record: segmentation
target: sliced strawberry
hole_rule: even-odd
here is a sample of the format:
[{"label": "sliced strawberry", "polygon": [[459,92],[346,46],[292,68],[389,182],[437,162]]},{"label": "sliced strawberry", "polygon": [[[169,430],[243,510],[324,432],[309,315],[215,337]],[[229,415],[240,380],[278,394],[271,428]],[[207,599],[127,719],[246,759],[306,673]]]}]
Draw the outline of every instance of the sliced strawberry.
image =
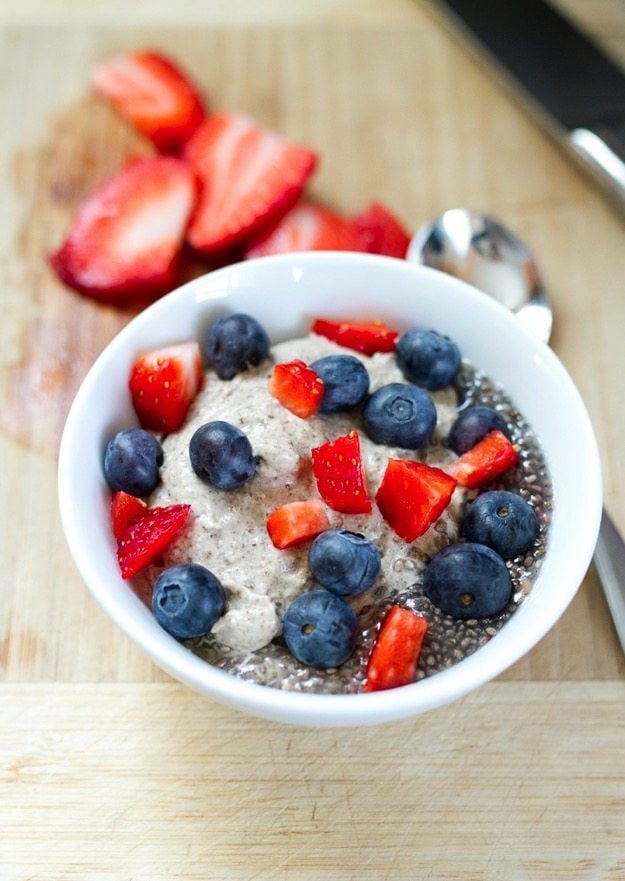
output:
[{"label": "sliced strawberry", "polygon": [[457,483],[456,479],[440,469],[416,461],[408,460],[389,459],[385,472],[375,498],[378,507],[384,519],[399,536],[407,542],[411,542],[425,533],[444,511],[450,501]]},{"label": "sliced strawberry", "polygon": [[410,240],[410,236],[397,218],[382,203],[372,203],[367,209],[353,219],[352,223],[360,238],[361,250],[378,254],[405,259]]},{"label": "sliced strawberry", "polygon": [[171,60],[156,51],[143,51],[111,59],[96,67],[92,75],[92,83],[96,91],[113,105],[140,133],[149,138],[160,152],[170,153],[179,151],[203,120],[205,113],[203,100],[198,90],[186,74]]},{"label": "sliced strawberry", "polygon": [[322,400],[324,384],[321,378],[301,360],[292,360],[294,361],[276,364],[269,382],[269,392],[286,408],[296,416],[305,419],[316,413]]},{"label": "sliced strawberry", "polygon": [[156,507],[148,510],[142,518],[127,528],[118,540],[117,555],[123,580],[133,577],[141,570],[154,561],[179,533],[187,521],[191,508],[188,504],[175,504],[165,507]]},{"label": "sliced strawberry", "polygon": [[60,279],[72,288],[95,299],[120,304],[155,298],[168,291],[174,285],[176,269],[184,237],[185,228],[196,198],[194,177],[185,163],[172,157],[152,157],[132,161],[100,187],[85,203],[77,216],[66,240],[50,261]]},{"label": "sliced strawberry", "polygon": [[147,510],[147,506],[146,502],[139,498],[123,491],[117,491],[112,494],[111,501],[111,518],[112,530],[115,538],[119,539],[126,529],[144,516]]},{"label": "sliced strawberry", "polygon": [[519,454],[509,439],[499,429],[489,433],[485,437],[457,459],[449,466],[448,471],[458,482],[462,486],[469,488],[476,488],[493,480],[518,463],[519,459]]},{"label": "sliced strawberry", "polygon": [[203,377],[199,345],[194,340],[152,351],[140,356],[132,366],[129,383],[133,406],[143,428],[163,432],[172,432],[180,428],[184,421],[190,405],[202,385]]},{"label": "sliced strawberry", "polygon": [[246,251],[245,256],[249,258],[288,252],[318,250],[339,250],[356,251],[361,250],[361,239],[352,222],[313,202],[300,201],[266,235],[252,244]]},{"label": "sliced strawberry", "polygon": [[330,528],[330,523],[323,503],[315,498],[303,501],[298,501],[287,503],[271,512],[267,518],[266,525],[269,536],[274,546],[279,549],[289,548],[310,540]]},{"label": "sliced strawberry", "polygon": [[201,182],[200,199],[188,229],[188,240],[195,249],[206,254],[217,254],[243,244],[263,229],[278,221],[298,199],[317,162],[316,154],[306,147],[295,144],[262,127],[246,117],[238,114],[218,113],[206,119],[187,144],[184,154]]},{"label": "sliced strawberry", "polygon": [[426,619],[403,607],[392,606],[385,615],[375,643],[367,663],[367,679],[364,690],[370,692],[398,687],[412,683],[415,679],[417,665],[423,642],[428,626]]},{"label": "sliced strawberry", "polygon": [[329,507],[343,513],[371,513],[372,505],[367,490],[364,469],[361,456],[360,441],[358,434],[354,431],[311,450],[313,469],[319,493]]},{"label": "sliced strawberry", "polygon": [[333,321],[319,318],[313,322],[312,331],[329,339],[343,346],[368,355],[372,355],[376,352],[393,352],[399,333],[382,322],[358,323]]}]

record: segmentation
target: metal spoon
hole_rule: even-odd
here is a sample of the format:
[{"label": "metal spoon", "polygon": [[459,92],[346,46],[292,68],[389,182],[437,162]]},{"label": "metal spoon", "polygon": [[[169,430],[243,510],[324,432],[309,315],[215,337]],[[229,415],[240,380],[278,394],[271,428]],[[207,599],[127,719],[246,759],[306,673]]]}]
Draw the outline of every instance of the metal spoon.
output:
[{"label": "metal spoon", "polygon": [[[550,302],[531,254],[517,236],[498,222],[484,214],[463,209],[450,209],[432,222],[422,227],[413,238],[407,251],[407,260],[438,269],[468,282],[487,293],[512,311],[523,324],[543,342],[548,344],[551,334],[553,317]],[[622,648],[625,653],[625,543],[604,508],[594,557],[594,561]]]}]

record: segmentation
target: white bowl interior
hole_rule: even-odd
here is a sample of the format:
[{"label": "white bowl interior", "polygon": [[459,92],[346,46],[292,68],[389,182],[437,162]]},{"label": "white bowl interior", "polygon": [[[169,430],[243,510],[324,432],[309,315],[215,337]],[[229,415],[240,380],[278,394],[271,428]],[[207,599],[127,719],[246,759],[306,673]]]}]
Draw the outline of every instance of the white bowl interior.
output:
[{"label": "white bowl interior", "polygon": [[[318,252],[257,259],[221,269],[189,283],[146,309],[115,338],[92,367],[73,402],[62,440],[59,463],[60,510],[67,540],[79,570],[91,592],[117,625],[166,671],[197,690],[234,707],[274,720],[313,725],[348,725],[381,723],[426,711],[458,697],[498,675],[533,647],[553,625],[572,599],[588,567],[596,541],[601,512],[601,476],[596,442],[586,409],[570,377],[552,351],[532,337],[502,307],[469,286],[442,273],[395,259],[358,254]],[[497,636],[471,656],[450,669],[409,686],[382,692],[357,695],[315,695],[286,692],[245,682],[202,661],[161,629],[150,613],[120,576],[109,526],[109,491],[102,474],[102,457],[107,439],[117,430],[137,424],[127,390],[128,371],[137,354],[163,344],[198,337],[204,327],[218,315],[235,311],[250,312],[265,326],[274,342],[307,332],[315,316],[360,321],[380,319],[401,330],[420,324],[453,336],[464,355],[505,388],[534,429],[545,452],[554,487],[554,508],[546,557],[531,594]]]}]

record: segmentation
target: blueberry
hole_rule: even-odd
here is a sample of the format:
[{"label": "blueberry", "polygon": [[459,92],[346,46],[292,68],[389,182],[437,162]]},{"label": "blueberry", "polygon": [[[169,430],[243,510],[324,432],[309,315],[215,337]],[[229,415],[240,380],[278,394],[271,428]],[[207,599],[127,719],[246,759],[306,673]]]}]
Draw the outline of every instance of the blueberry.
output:
[{"label": "blueberry", "polygon": [[257,320],[247,314],[237,313],[217,319],[208,329],[203,341],[202,352],[205,362],[213,366],[221,379],[228,380],[249,368],[257,366],[268,357],[270,344],[267,333]]},{"label": "blueberry", "polygon": [[330,592],[340,596],[358,595],[372,586],[379,574],[381,566],[380,555],[376,546],[362,535],[342,529],[330,529],[317,536],[310,547],[308,559],[311,570],[317,581]]},{"label": "blueberry", "polygon": [[457,345],[448,337],[431,330],[414,328],[407,331],[399,338],[396,348],[396,360],[406,379],[430,390],[439,390],[449,385],[457,375],[461,364],[461,355]]},{"label": "blueberry", "polygon": [[448,546],[436,554],[424,570],[423,589],[430,601],[445,613],[459,619],[483,618],[493,616],[505,608],[510,598],[512,588],[510,575],[503,559],[489,547],[481,544],[468,542]]},{"label": "blueberry", "polygon": [[459,455],[467,451],[493,430],[500,430],[511,440],[510,431],[504,419],[498,412],[491,408],[483,405],[475,405],[462,410],[454,422],[448,434],[447,442],[450,448]]},{"label": "blueberry", "polygon": [[422,446],[431,436],[436,424],[437,415],[435,406],[428,393],[414,385],[399,383],[390,383],[380,388],[369,397],[363,410],[363,424],[368,435],[376,443],[399,447],[405,449],[416,449]]},{"label": "blueberry", "polygon": [[192,468],[201,480],[220,490],[231,490],[241,486],[255,475],[257,461],[248,438],[243,431],[224,421],[213,421],[203,425],[194,432],[189,445],[189,454]]},{"label": "blueberry", "polygon": [[159,468],[163,462],[163,451],[159,442],[149,431],[142,429],[132,429],[118,432],[108,441],[104,456],[104,475],[112,491],[122,490],[134,496],[145,497],[153,491],[159,480]]},{"label": "blueberry", "polygon": [[344,663],[353,653],[358,635],[358,621],[355,612],[344,600],[324,589],[313,589],[302,594],[288,606],[283,618],[284,636],[287,646],[296,659],[304,664],[319,668],[337,667]]},{"label": "blueberry", "polygon": [[154,584],[152,598],[152,610],[159,624],[169,633],[175,637],[184,639],[207,635],[224,611],[225,605],[225,597],[222,585],[212,572],[200,565],[191,563],[174,565],[164,570],[159,576]]},{"label": "blueberry", "polygon": [[464,520],[464,533],[470,542],[477,542],[489,546],[505,559],[511,559],[528,550],[532,545],[538,533],[538,521],[533,507],[520,496],[514,493],[505,491],[489,491],[480,495],[468,506]]},{"label": "blueberry", "polygon": [[310,366],[324,382],[324,390],[319,412],[329,414],[336,413],[351,409],[361,403],[369,392],[369,375],[363,363],[356,357],[349,355],[330,355],[314,361]]}]

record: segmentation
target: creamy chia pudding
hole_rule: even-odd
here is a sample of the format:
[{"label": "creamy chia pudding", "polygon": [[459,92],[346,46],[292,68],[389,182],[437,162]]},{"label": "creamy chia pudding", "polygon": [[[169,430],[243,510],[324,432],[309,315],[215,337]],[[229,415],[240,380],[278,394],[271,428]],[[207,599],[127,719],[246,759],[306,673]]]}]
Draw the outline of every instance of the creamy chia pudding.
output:
[{"label": "creamy chia pudding", "polygon": [[[184,640],[188,647],[208,662],[243,678],[274,688],[331,693],[354,693],[365,690],[368,662],[386,612],[397,605],[428,621],[414,676],[417,681],[461,661],[495,636],[529,592],[544,555],[552,501],[548,470],[535,435],[506,393],[464,359],[450,384],[427,392],[435,409],[435,426],[416,450],[372,440],[363,414],[364,402],[343,412],[317,412],[303,419],[269,391],[276,365],[297,363],[312,365],[333,355],[360,359],[368,377],[367,402],[379,390],[408,382],[394,350],[364,354],[315,332],[307,336],[274,345],[260,363],[222,379],[209,364],[202,379],[197,374],[193,398],[180,427],[162,434],[150,426],[161,447],[156,488],[147,497],[147,510],[191,507],[184,526],[138,574],[134,586],[147,600],[161,573],[176,565],[201,564],[219,579],[223,601],[209,634]],[[321,499],[310,451],[357,432],[367,490],[372,501],[369,513],[349,513],[325,506],[328,528],[364,536],[379,552],[380,572],[367,590],[344,598],[357,616],[357,631],[350,656],[341,665],[320,667],[299,661],[285,644],[283,623],[286,611],[295,600],[318,586],[309,563],[310,541],[279,548],[270,540],[267,523],[271,513],[293,502]],[[505,561],[511,587],[505,606],[492,615],[456,617],[434,603],[424,589],[424,572],[441,551],[467,541],[462,531],[468,505],[486,490],[512,492],[532,507],[537,523],[530,547]],[[417,539],[405,541],[390,524],[376,490],[383,482],[389,460],[424,463],[436,472],[451,472],[460,455],[449,446],[450,433],[460,414],[478,406],[492,409],[507,428],[506,434],[515,452],[514,464],[478,487],[456,483],[443,510]],[[202,481],[191,464],[189,449],[194,435],[208,422],[226,423],[246,435],[254,455],[255,473],[240,486],[224,490]]]}]

